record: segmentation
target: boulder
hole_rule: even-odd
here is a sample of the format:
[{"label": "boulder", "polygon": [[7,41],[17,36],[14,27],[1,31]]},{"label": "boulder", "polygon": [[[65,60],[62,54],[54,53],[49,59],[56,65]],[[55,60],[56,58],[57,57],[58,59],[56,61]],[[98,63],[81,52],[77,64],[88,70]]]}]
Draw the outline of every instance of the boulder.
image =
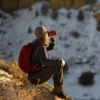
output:
[{"label": "boulder", "polygon": [[[22,72],[18,66],[18,63],[16,61],[12,61],[8,63],[7,63],[2,60],[0,60],[0,100],[64,100],[59,98],[58,97],[51,94],[50,92],[52,91],[53,87],[54,86],[49,85],[51,84],[46,83],[39,85],[34,85],[30,83],[27,79],[26,74]],[[69,97],[67,100],[73,100],[73,99]]]}]

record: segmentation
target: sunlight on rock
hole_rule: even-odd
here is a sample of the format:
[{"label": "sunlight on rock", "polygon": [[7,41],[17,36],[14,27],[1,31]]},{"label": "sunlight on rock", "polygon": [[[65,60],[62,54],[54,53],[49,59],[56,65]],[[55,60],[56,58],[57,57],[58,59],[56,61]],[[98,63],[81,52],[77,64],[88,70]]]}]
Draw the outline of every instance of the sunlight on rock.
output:
[{"label": "sunlight on rock", "polygon": [[[32,99],[37,100],[64,100],[62,99],[61,99],[57,97],[56,97],[50,93],[52,91],[53,87],[54,86],[49,85],[51,84],[46,83],[39,85],[33,85],[29,82],[28,82],[26,77],[24,73],[21,73],[23,72],[19,69],[18,64],[16,61],[12,61],[7,63],[6,62],[2,60],[2,62],[0,59],[0,94],[3,94],[1,95],[0,96],[0,100],[24,100],[22,99],[27,100],[34,100]],[[2,69],[5,69],[6,66],[8,69],[6,71]],[[72,98],[68,98],[67,100],[73,100]],[[19,76],[20,74],[21,76],[21,77]]]}]

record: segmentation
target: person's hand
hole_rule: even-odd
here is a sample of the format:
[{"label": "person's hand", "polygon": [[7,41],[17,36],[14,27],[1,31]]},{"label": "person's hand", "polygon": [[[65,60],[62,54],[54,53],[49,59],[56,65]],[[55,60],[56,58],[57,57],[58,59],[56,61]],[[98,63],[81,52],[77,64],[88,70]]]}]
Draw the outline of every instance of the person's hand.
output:
[{"label": "person's hand", "polygon": [[61,67],[64,67],[65,66],[65,62],[62,58],[61,60]]},{"label": "person's hand", "polygon": [[51,36],[53,37],[50,37],[50,43],[56,43],[56,41],[55,36]]}]

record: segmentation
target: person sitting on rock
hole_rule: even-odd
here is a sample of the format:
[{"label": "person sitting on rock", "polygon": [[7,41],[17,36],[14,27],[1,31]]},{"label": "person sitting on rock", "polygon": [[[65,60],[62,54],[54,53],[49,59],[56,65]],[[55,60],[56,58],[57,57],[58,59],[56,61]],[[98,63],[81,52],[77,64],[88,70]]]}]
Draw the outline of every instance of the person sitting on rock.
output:
[{"label": "person sitting on rock", "polygon": [[39,67],[38,65],[36,66],[36,70],[31,70],[28,74],[28,78],[32,84],[41,84],[48,81],[51,77],[53,78],[54,88],[51,92],[53,94],[59,97],[65,99],[69,97],[63,92],[63,68],[65,65],[65,61],[62,59],[50,59],[48,53],[48,51],[54,49],[55,47],[56,42],[55,37],[56,36],[52,36],[50,39],[50,32],[48,32],[47,28],[43,26],[39,26],[41,27],[36,27],[35,32],[36,39],[37,40],[33,41],[36,45],[34,49],[32,51],[30,62],[31,64],[39,64]]}]

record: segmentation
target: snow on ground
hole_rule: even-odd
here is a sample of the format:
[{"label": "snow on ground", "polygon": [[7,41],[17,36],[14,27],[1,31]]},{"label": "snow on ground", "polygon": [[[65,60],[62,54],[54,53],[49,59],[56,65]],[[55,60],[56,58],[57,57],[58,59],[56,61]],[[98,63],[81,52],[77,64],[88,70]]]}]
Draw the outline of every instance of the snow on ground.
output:
[{"label": "snow on ground", "polygon": [[97,0],[96,3],[99,4],[100,4],[100,0]]},{"label": "snow on ground", "polygon": [[[34,30],[37,26],[42,25],[46,26],[49,30],[55,29],[57,32],[57,38],[56,36],[57,43],[56,47],[54,51],[50,52],[52,58],[62,58],[66,61],[68,61],[69,67],[69,72],[65,76],[64,84],[65,92],[77,100],[100,100],[100,94],[99,96],[100,90],[100,73],[96,74],[95,79],[95,83],[93,86],[89,87],[84,87],[78,84],[78,78],[81,74],[82,72],[86,71],[90,71],[97,72],[100,68],[99,69],[100,63],[100,31],[97,31],[96,28],[97,22],[93,15],[94,15],[92,11],[84,10],[84,9],[89,7],[90,6],[86,6],[76,10],[74,9],[70,9],[68,10],[64,8],[58,10],[59,15],[57,19],[53,20],[50,16],[51,12],[46,16],[41,15],[41,13],[40,9],[43,2],[39,2],[41,3],[37,3],[31,7],[31,9],[18,10],[18,11],[11,13],[6,13],[2,11],[0,11],[0,59],[3,59],[7,61],[12,60],[18,60],[18,55],[20,50],[22,46],[35,39],[34,32]],[[83,22],[79,22],[77,19],[78,11],[83,8],[85,16],[85,20]],[[73,32],[78,32],[80,37],[76,38],[74,37],[70,34]],[[28,33],[28,30],[30,26],[32,30],[32,33]],[[71,18],[68,18],[67,15],[70,11],[71,14]],[[79,65],[74,62],[82,62],[84,63]],[[40,15],[36,17],[36,12],[37,10],[39,14]],[[49,82],[52,84],[51,79]],[[90,60],[88,64],[87,61]]]}]

